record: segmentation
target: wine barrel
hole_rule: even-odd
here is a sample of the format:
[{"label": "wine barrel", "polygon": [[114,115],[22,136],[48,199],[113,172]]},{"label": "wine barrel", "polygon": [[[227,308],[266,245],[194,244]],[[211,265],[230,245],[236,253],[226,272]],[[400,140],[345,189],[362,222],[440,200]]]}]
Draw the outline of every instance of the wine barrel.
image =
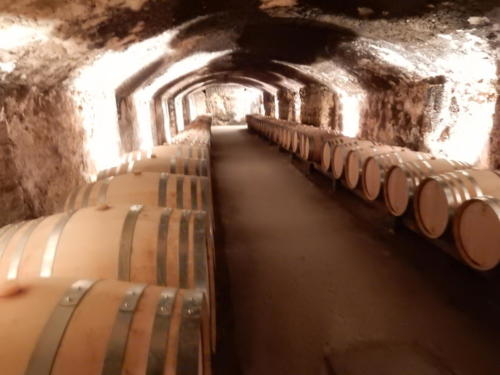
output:
[{"label": "wine barrel", "polygon": [[302,150],[301,156],[303,160],[310,161],[317,163],[322,163],[322,158],[324,146],[329,140],[339,138],[345,138],[347,137],[342,137],[334,133],[326,131],[321,129],[317,129],[317,131],[313,131],[305,134],[304,146]]},{"label": "wine barrel", "polygon": [[169,145],[163,145],[154,147],[148,150],[141,150],[125,154],[122,158],[122,163],[128,163],[145,159],[157,158],[160,159],[176,158],[204,160],[209,159],[209,151],[208,147],[204,146]]},{"label": "wine barrel", "polygon": [[214,253],[207,213],[200,211],[176,210],[138,205],[128,206],[103,206],[71,211],[25,222],[8,230],[4,236],[0,236],[0,280],[26,279],[36,277],[84,277],[114,279],[190,289],[199,289],[205,291],[208,295],[214,321],[213,327],[215,333],[215,303],[213,274],[214,264]]},{"label": "wine barrel", "polygon": [[323,145],[321,160],[321,167],[324,172],[329,172],[331,169],[332,155],[334,148],[338,145],[352,142],[357,140],[351,137],[339,136],[328,140]]},{"label": "wine barrel", "polygon": [[461,260],[469,266],[475,269],[483,271],[490,270],[496,267],[500,261],[500,193],[496,197],[486,196],[476,198],[469,200],[463,204],[457,211],[453,225],[454,236],[458,254]]},{"label": "wine barrel", "polygon": [[293,130],[288,128],[289,129],[284,129],[283,140],[283,148],[290,151],[292,147]]},{"label": "wine barrel", "polygon": [[415,217],[418,227],[424,235],[430,238],[439,238],[445,233],[457,208],[466,201],[476,197],[500,194],[500,176],[492,170],[483,170],[467,169],[437,175],[429,177],[422,181],[415,193],[414,206]]},{"label": "wine barrel", "polygon": [[363,166],[367,158],[371,156],[387,153],[403,152],[407,151],[404,148],[386,145],[375,145],[368,144],[365,146],[356,146],[347,153],[344,169],[344,173],[346,184],[352,190],[356,189],[361,178],[362,174]]},{"label": "wine barrel", "polygon": [[375,143],[371,141],[361,140],[356,140],[356,139],[350,142],[346,142],[335,145],[333,145],[331,167],[333,176],[337,179],[341,178],[343,175],[345,167],[346,158],[349,152],[350,151],[358,148],[367,147],[374,147]]},{"label": "wine barrel", "polygon": [[0,286],[2,293],[0,297],[0,341],[5,344],[0,356],[2,375],[103,375],[124,374],[135,375],[154,374],[207,375],[211,374],[209,330],[206,306],[202,292],[194,290],[185,290],[109,280],[73,279],[32,279]]},{"label": "wine barrel", "polygon": [[116,205],[125,204],[140,204],[183,209],[202,210],[212,213],[211,192],[208,178],[162,173],[145,172],[121,175],[107,178],[75,189],[67,198],[64,209],[69,210],[102,204]]},{"label": "wine barrel", "polygon": [[161,172],[205,177],[209,176],[209,165],[207,160],[186,159],[178,158],[164,158],[166,159],[153,158],[125,163],[113,168],[107,169],[99,172],[97,179],[103,179],[111,176],[115,176],[135,172]]},{"label": "wine barrel", "polygon": [[204,123],[200,125],[192,126],[188,128],[174,136],[172,140],[172,144],[178,144],[194,146],[205,146],[209,147],[211,143],[211,136],[210,127]]},{"label": "wine barrel", "polygon": [[382,189],[384,183],[387,170],[396,165],[400,165],[406,162],[432,159],[432,155],[426,153],[416,152],[406,150],[403,152],[392,152],[369,156],[365,162],[362,171],[362,190],[366,199],[373,201],[378,198]]},{"label": "wine barrel", "polygon": [[391,167],[386,174],[384,185],[384,197],[386,206],[389,212],[395,216],[402,216],[407,210],[417,188],[423,179],[432,175],[449,172],[451,171],[470,168],[470,165],[462,162],[443,159],[434,159],[432,160],[425,160],[409,162]]}]

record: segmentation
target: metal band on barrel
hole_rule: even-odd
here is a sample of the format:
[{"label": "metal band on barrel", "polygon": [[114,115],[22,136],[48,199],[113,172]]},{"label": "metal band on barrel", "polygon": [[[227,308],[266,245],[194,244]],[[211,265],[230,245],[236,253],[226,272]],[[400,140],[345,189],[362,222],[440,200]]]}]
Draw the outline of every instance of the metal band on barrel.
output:
[{"label": "metal band on barrel", "polygon": [[82,199],[81,207],[84,208],[89,206],[89,201],[92,190],[95,184],[90,184],[86,186],[86,187],[83,194]]},{"label": "metal band on barrel", "polygon": [[15,251],[12,256],[8,271],[7,278],[9,280],[17,279],[19,268],[24,251],[25,248],[29,239],[36,228],[45,218],[41,218],[29,223],[28,222],[28,227],[19,240],[16,247]]},{"label": "metal band on barrel", "polygon": [[178,159],[174,158],[170,158],[169,161],[169,165],[170,173],[171,173],[175,174],[176,172],[176,160]]},{"label": "metal band on barrel", "polygon": [[185,176],[177,175],[176,178],[176,190],[177,208],[184,208],[184,188]]},{"label": "metal band on barrel", "polygon": [[161,215],[160,220],[158,231],[157,252],[157,284],[163,286],[167,284],[167,258],[168,234],[170,219],[172,213],[172,209],[168,208],[163,211]]},{"label": "metal band on barrel", "polygon": [[14,224],[11,226],[4,232],[2,237],[0,241],[0,259],[2,258],[8,245],[10,241],[18,231],[19,230],[27,223],[24,222],[19,222],[21,223]]},{"label": "metal band on barrel", "polygon": [[69,212],[68,212],[61,217],[50,234],[42,258],[42,264],[40,268],[40,277],[48,277],[52,276],[52,271],[54,267],[54,264],[57,253],[57,249],[61,235],[66,225],[71,218],[78,210],[74,210]]},{"label": "metal band on barrel", "polygon": [[118,311],[108,344],[102,372],[100,373],[103,375],[121,375],[123,370],[123,364],[125,356],[125,352],[132,322],[137,306],[146,286],[145,284],[137,284],[127,290]]},{"label": "metal band on barrel", "polygon": [[135,161],[130,161],[132,162],[129,162],[127,166],[126,173],[130,173],[133,172],[135,164]]},{"label": "metal band on barrel", "polygon": [[195,177],[193,177],[190,179],[191,185],[190,184],[191,196],[191,208],[192,210],[196,210],[197,208],[196,201],[197,203],[197,180],[199,180]]},{"label": "metal band on barrel", "polygon": [[202,212],[196,212],[194,220],[194,279],[196,288],[208,290],[207,279],[207,256],[208,252],[207,245],[206,220],[207,215]]},{"label": "metal band on barrel", "polygon": [[180,223],[179,228],[179,282],[180,288],[188,288],[188,265],[189,253],[188,255],[189,247],[189,221],[193,211],[183,211],[181,215]]},{"label": "metal band on barrel", "polygon": [[74,209],[75,204],[77,195],[80,191],[80,188],[76,187],[78,188],[73,189],[73,190],[70,194],[67,200],[66,209],[66,210],[70,210]]},{"label": "metal band on barrel", "polygon": [[118,258],[118,262],[119,266],[118,271],[118,279],[124,281],[130,281],[131,259],[135,229],[138,218],[143,208],[143,205],[132,205],[129,209],[122,228]]},{"label": "metal band on barrel", "polygon": [[464,170],[457,171],[466,177],[474,188],[474,191],[475,197],[483,196],[484,194],[480,186],[476,180],[469,172]]},{"label": "metal band on barrel", "polygon": [[55,308],[45,325],[43,330],[39,337],[33,353],[31,355],[27,368],[24,375],[50,375],[55,359],[63,338],[74,312],[90,289],[95,285],[96,281],[90,280],[81,280],[74,283],[66,292]]},{"label": "metal band on barrel", "polygon": [[202,309],[203,297],[202,293],[194,290],[187,290],[184,295],[179,332],[177,363],[177,374],[190,375],[194,375],[198,374],[199,366],[200,341],[201,323],[200,324]]},{"label": "metal band on barrel", "polygon": [[114,176],[111,176],[102,181],[102,183],[99,190],[97,200],[97,204],[104,204],[107,200],[107,195],[110,183],[114,178]]},{"label": "metal band on barrel", "polygon": [[167,203],[167,199],[166,192],[167,194],[168,174],[166,173],[161,173],[159,180],[158,197],[158,205],[161,207],[165,207]]},{"label": "metal band on barrel", "polygon": [[41,267],[40,272],[40,277],[48,277],[52,276],[53,267],[55,259],[60,238],[65,226],[71,218],[78,210],[74,210],[64,214],[59,220],[50,234],[47,242],[45,250],[43,254]]},{"label": "metal band on barrel", "polygon": [[166,357],[168,340],[171,321],[171,317],[177,293],[177,290],[173,288],[168,288],[161,292],[157,307],[150,343],[146,375],[156,375],[164,373],[164,369]]}]

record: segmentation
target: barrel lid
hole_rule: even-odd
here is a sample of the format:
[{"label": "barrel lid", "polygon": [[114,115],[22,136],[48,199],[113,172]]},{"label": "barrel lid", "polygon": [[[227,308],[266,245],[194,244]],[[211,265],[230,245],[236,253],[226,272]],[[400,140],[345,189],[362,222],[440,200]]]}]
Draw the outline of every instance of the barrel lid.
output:
[{"label": "barrel lid", "polygon": [[455,240],[460,257],[465,263],[473,268],[480,270],[489,270],[497,266],[500,260],[500,200],[496,198],[486,196],[473,199],[466,202],[458,209],[454,226],[454,232]]}]

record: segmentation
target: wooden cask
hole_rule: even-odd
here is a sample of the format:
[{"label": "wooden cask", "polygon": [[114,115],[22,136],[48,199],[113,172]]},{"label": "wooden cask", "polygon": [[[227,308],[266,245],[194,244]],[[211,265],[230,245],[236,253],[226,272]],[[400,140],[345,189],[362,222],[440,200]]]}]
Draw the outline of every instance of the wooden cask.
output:
[{"label": "wooden cask", "polygon": [[333,145],[331,167],[333,176],[337,179],[339,179],[343,176],[345,168],[345,164],[348,153],[352,150],[365,147],[373,147],[377,144],[371,141],[361,140],[354,140],[351,142],[346,142],[335,145]]},{"label": "wooden cask", "polygon": [[351,190],[356,189],[362,176],[363,165],[368,157],[390,152],[405,152],[404,148],[386,145],[373,145],[369,143],[365,145],[358,145],[350,149],[347,154],[346,157],[344,169],[344,173],[346,184]]},{"label": "wooden cask", "polygon": [[200,177],[160,173],[145,172],[147,173],[133,173],[112,177],[79,187],[71,192],[66,201],[64,209],[69,210],[102,204],[117,205],[123,204],[127,205],[138,204],[184,209],[203,210],[212,213],[212,203],[209,179],[205,177]]},{"label": "wooden cask", "polygon": [[445,233],[457,209],[461,204],[470,199],[482,196],[493,196],[500,195],[500,176],[492,170],[484,170],[466,169],[464,170],[455,171],[429,177],[422,181],[415,194],[414,205],[415,218],[419,228],[424,235],[430,238],[439,238]]},{"label": "wooden cask", "polygon": [[104,206],[76,210],[41,218],[10,227],[5,234],[0,236],[0,280],[27,279],[37,277],[58,277],[112,279],[188,289],[200,289],[206,293],[212,309],[213,325],[215,330],[215,303],[213,274],[214,264],[214,253],[208,219],[205,212],[141,206]]},{"label": "wooden cask", "polygon": [[432,155],[424,153],[406,150],[403,152],[392,152],[369,156],[364,163],[362,171],[362,190],[366,199],[373,201],[379,197],[383,187],[386,173],[391,167],[411,161],[428,160],[432,159]]},{"label": "wooden cask", "polygon": [[336,139],[339,136],[334,133],[330,132],[321,129],[317,129],[309,132],[304,135],[305,140],[301,155],[302,159],[307,161],[311,161],[320,164],[322,161],[323,151],[325,143],[332,139]]},{"label": "wooden cask", "polygon": [[410,202],[413,198],[415,191],[424,179],[432,175],[444,173],[457,170],[470,168],[470,165],[462,162],[443,159],[435,159],[431,160],[425,160],[409,162],[391,167],[386,174],[384,185],[384,197],[387,209],[393,216],[402,216],[410,206]]},{"label": "wooden cask", "polygon": [[206,306],[202,292],[191,290],[184,290],[109,280],[73,279],[36,279],[0,285],[0,342],[5,343],[0,355],[3,375],[117,375],[121,374],[138,375],[160,375],[167,374],[198,375],[211,373],[209,331]]},{"label": "wooden cask", "polygon": [[328,172],[331,170],[332,154],[334,149],[337,145],[352,142],[356,140],[354,138],[342,136],[338,136],[328,140],[323,145],[322,153],[321,158],[321,168],[324,172]]},{"label": "wooden cask", "polygon": [[145,159],[150,159],[154,158],[161,159],[179,158],[186,159],[205,160],[209,159],[209,151],[208,147],[204,146],[169,145],[163,145],[154,147],[148,150],[141,150],[129,153],[122,156],[122,163],[128,163]]},{"label": "wooden cask", "polygon": [[209,165],[207,160],[188,159],[176,158],[153,158],[124,163],[116,167],[100,171],[97,177],[98,180],[113,176],[136,172],[151,172],[168,173],[186,175],[208,177],[210,173],[209,170]]},{"label": "wooden cask", "polygon": [[456,214],[453,225],[453,232],[458,254],[461,260],[469,266],[475,269],[484,271],[493,269],[499,264],[500,260],[500,191],[495,197],[487,196],[480,197],[469,200],[462,204]]}]

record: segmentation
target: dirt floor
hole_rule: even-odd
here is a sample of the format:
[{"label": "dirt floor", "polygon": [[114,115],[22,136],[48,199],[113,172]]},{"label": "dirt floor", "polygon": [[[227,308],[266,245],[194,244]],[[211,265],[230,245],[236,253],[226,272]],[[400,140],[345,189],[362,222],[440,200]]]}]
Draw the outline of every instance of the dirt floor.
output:
[{"label": "dirt floor", "polygon": [[214,194],[218,221],[217,234],[220,338],[219,353],[215,360],[216,374],[275,375],[336,374],[341,375],[500,375],[500,277],[496,274],[480,275],[471,271],[409,231],[391,229],[387,214],[369,206],[349,192],[340,189],[333,193],[320,183],[313,183],[293,166],[289,157],[243,127],[215,127],[213,147]]}]

